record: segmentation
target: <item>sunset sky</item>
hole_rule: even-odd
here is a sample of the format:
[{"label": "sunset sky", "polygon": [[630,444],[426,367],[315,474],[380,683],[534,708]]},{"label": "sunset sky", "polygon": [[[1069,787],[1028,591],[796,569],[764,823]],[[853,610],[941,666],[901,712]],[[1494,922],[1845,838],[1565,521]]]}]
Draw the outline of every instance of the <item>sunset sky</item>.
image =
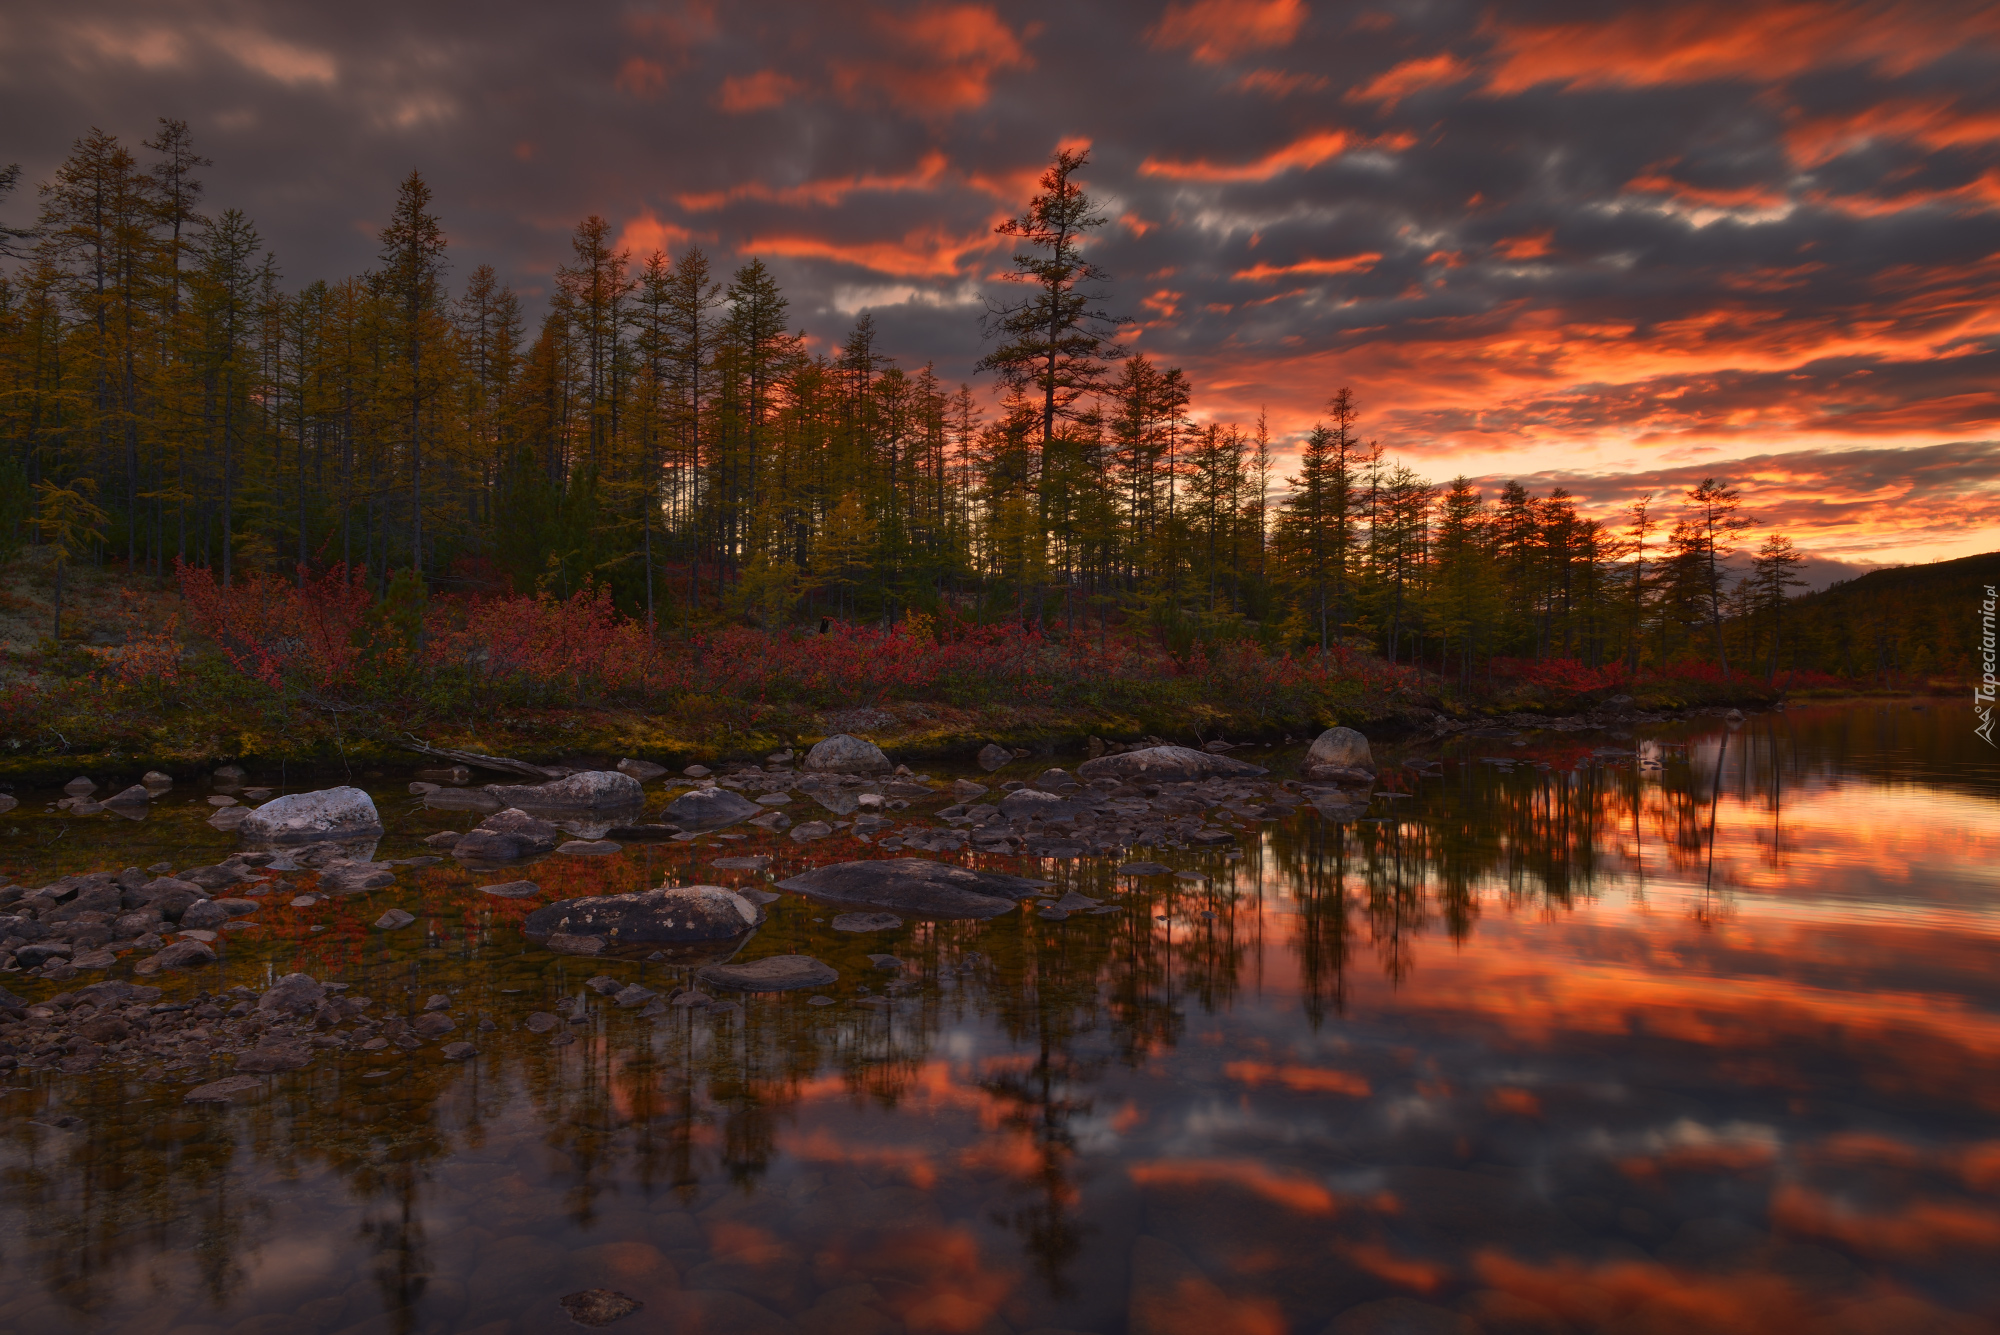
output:
[{"label": "sunset sky", "polygon": [[[1057,145],[1089,145],[1088,185],[1112,220],[1093,245],[1136,349],[1189,371],[1200,417],[1247,422],[1263,405],[1283,437],[1305,429],[1334,387],[1354,386],[1367,432],[1422,472],[1569,486],[1597,513],[1712,473],[1743,486],[1751,511],[1830,563],[1928,560],[2000,548],[2000,10],[1988,3],[1802,4],[1717,0],[1672,4],[1195,0],[1191,3],[483,5],[85,2],[0,15],[1,156],[39,182],[93,123],[138,144],[160,115],[185,118],[211,158],[208,203],[249,212],[293,285],[367,268],[399,177],[416,167],[434,184],[458,275],[488,261],[526,294],[545,292],[577,220],[601,212],[636,254],[698,241],[726,265],[761,255],[781,276],[797,322],[825,349],[866,309],[899,360],[967,379],[982,349],[977,318],[1009,251],[992,224],[1021,207]],[[7,223],[30,221],[30,185],[7,203]]]}]

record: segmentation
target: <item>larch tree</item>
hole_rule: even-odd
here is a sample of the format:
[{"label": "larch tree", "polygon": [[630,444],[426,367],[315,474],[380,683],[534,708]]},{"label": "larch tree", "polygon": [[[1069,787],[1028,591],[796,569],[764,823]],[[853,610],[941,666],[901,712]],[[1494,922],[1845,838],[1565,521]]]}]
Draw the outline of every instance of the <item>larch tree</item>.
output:
[{"label": "larch tree", "polygon": [[396,341],[406,379],[404,406],[410,474],[411,567],[421,580],[424,572],[423,485],[424,444],[422,418],[426,389],[427,358],[443,340],[442,311],[446,240],[439,218],[431,211],[432,191],[415,169],[402,183],[391,219],[379,236],[383,283],[392,307]]}]

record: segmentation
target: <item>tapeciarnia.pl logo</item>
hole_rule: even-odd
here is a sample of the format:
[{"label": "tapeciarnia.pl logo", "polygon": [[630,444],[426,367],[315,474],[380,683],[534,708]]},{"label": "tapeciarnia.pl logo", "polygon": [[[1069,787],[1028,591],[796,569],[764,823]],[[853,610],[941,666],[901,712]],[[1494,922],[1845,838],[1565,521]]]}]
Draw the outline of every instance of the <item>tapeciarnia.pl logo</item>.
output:
[{"label": "tapeciarnia.pl logo", "polygon": [[1995,625],[1996,605],[2000,598],[1993,584],[1984,587],[1985,596],[1981,606],[1981,624],[1980,653],[1983,673],[1981,682],[1975,688],[1974,700],[1975,712],[1980,721],[1974,732],[1991,745],[1996,745],[1994,737],[1994,705],[1996,693],[1996,642]]}]

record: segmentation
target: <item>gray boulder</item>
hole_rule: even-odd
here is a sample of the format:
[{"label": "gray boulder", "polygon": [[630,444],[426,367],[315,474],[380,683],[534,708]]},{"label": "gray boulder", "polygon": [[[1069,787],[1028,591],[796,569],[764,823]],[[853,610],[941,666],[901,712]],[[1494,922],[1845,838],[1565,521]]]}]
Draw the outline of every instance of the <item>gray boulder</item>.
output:
[{"label": "gray boulder", "polygon": [[461,859],[492,861],[512,861],[535,854],[552,851],[562,839],[562,832],[554,825],[513,807],[489,816],[477,827],[460,838],[452,847],[452,855]]},{"label": "gray boulder", "polygon": [[513,807],[572,810],[622,809],[642,805],[644,796],[640,782],[628,774],[613,770],[583,771],[539,786],[490,785],[487,790]]},{"label": "gray boulder", "polygon": [[1010,791],[999,800],[998,807],[1000,814],[1010,820],[1038,818],[1046,822],[1072,822],[1091,811],[1088,802],[1078,802],[1040,789],[1024,788]]},{"label": "gray boulder", "polygon": [[258,999],[259,1010],[298,1015],[307,1015],[316,1012],[326,996],[324,986],[309,975],[302,973],[292,973],[282,977]]},{"label": "gray boulder", "polygon": [[218,901],[204,900],[189,905],[181,915],[180,924],[183,930],[194,929],[212,930],[229,921],[232,915]]},{"label": "gray boulder", "polygon": [[1018,900],[1032,896],[1039,886],[1023,878],[922,859],[896,859],[849,862],[813,869],[778,883],[780,887],[835,906],[879,910],[921,918],[988,919],[1013,910]]},{"label": "gray boulder", "polygon": [[830,925],[834,931],[849,933],[871,933],[896,930],[902,928],[903,920],[894,914],[880,913],[845,913],[834,916]]},{"label": "gray boulder", "polygon": [[405,910],[398,908],[391,908],[378,918],[373,925],[377,930],[394,931],[410,925],[415,921],[415,917]]},{"label": "gray boulder", "polygon": [[340,786],[331,789],[280,796],[250,811],[242,819],[239,827],[245,839],[274,844],[287,844],[378,836],[384,833],[377,810],[369,795],[359,788]]},{"label": "gray boulder", "polygon": [[846,734],[834,734],[816,744],[808,753],[802,766],[806,771],[860,774],[887,774],[895,767],[875,743]]},{"label": "gray boulder", "polygon": [[103,799],[102,805],[110,807],[127,806],[143,807],[150,803],[152,792],[143,784],[136,784]]},{"label": "gray boulder", "polygon": [[477,887],[477,892],[498,898],[518,899],[523,898],[532,898],[540,893],[540,888],[537,883],[525,880],[517,880]]},{"label": "gray boulder", "polygon": [[620,760],[615,768],[620,772],[626,774],[642,783],[661,777],[668,772],[666,767],[652,762],[627,758]]},{"label": "gray boulder", "polygon": [[1253,777],[1268,773],[1264,768],[1197,749],[1170,745],[1151,747],[1093,758],[1080,765],[1077,772],[1085,782],[1106,777],[1131,782],[1181,782],[1223,777]]},{"label": "gray boulder", "polygon": [[267,1074],[302,1069],[312,1063],[313,1051],[304,1041],[278,1039],[267,1037],[250,1050],[239,1055],[235,1060],[234,1069],[239,1072]]},{"label": "gray boulder", "polygon": [[684,830],[703,830],[720,828],[759,816],[766,808],[733,791],[715,787],[704,787],[683,794],[667,806],[663,815]]},{"label": "gray boulder", "polygon": [[977,753],[976,762],[984,769],[991,771],[1005,766],[1013,760],[1012,752],[995,744],[988,744]]},{"label": "gray boulder", "polygon": [[241,1104],[251,1102],[262,1095],[267,1087],[266,1082],[251,1075],[236,1075],[200,1085],[186,1092],[183,1101],[187,1103]]},{"label": "gray boulder", "polygon": [[765,910],[735,892],[717,885],[667,886],[643,892],[562,900],[536,910],[522,923],[523,934],[534,940],[561,935],[602,937],[611,945],[639,942],[700,942],[724,940],[744,934],[765,920]]},{"label": "gray boulder", "polygon": [[215,951],[203,941],[189,938],[177,941],[135,966],[135,973],[149,974],[166,969],[195,968],[214,963],[216,959]]},{"label": "gray boulder", "polygon": [[432,809],[443,810],[492,811],[500,809],[505,805],[498,796],[483,789],[463,788],[437,788],[423,794],[425,806]]},{"label": "gray boulder", "polygon": [[748,963],[710,965],[699,970],[697,976],[701,982],[717,989],[748,992],[774,992],[829,985],[837,980],[838,972],[832,967],[811,957],[802,955],[781,955],[768,957]]},{"label": "gray boulder", "polygon": [[1334,767],[1342,769],[1363,771],[1371,775],[1377,772],[1367,737],[1355,730],[1340,725],[1326,730],[1313,742],[1302,762],[1302,767],[1309,773],[1316,767]]}]

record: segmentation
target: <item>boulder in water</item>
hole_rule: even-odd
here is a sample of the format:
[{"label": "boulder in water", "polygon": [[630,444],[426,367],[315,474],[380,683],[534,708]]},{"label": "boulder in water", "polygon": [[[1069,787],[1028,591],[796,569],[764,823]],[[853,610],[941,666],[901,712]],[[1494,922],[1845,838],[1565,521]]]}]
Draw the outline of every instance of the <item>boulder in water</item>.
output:
[{"label": "boulder in water", "polygon": [[325,989],[321,983],[305,973],[292,973],[282,977],[259,998],[258,1006],[260,1010],[300,1015],[315,1013],[325,998]]},{"label": "boulder in water", "polygon": [[639,781],[628,774],[613,770],[595,770],[581,772],[552,782],[536,785],[489,785],[487,790],[511,806],[528,808],[574,810],[620,809],[641,806],[644,794]]},{"label": "boulder in water", "polygon": [[668,772],[666,767],[653,762],[626,758],[619,761],[615,769],[643,783],[661,777]]},{"label": "boulder in water", "polygon": [[984,769],[991,771],[1005,766],[1013,760],[1012,752],[995,744],[988,744],[977,753],[976,762]]},{"label": "boulder in water", "polygon": [[1267,773],[1262,767],[1192,748],[1167,745],[1145,748],[1097,757],[1083,762],[1076,773],[1085,781],[1109,777],[1130,782],[1180,782],[1216,778],[1253,777]]},{"label": "boulder in water", "polygon": [[894,768],[892,763],[876,745],[864,739],[845,734],[835,734],[824,739],[809,751],[803,763],[805,771],[858,774],[886,774]]},{"label": "boulder in water", "polygon": [[240,828],[245,838],[266,843],[285,844],[379,836],[384,832],[377,810],[369,795],[359,788],[341,786],[330,789],[280,796],[250,811],[241,820]]},{"label": "boulder in water", "polygon": [[102,800],[102,805],[109,807],[144,807],[150,803],[152,792],[142,784],[135,784]]},{"label": "boulder in water", "polygon": [[778,883],[779,887],[840,907],[875,909],[914,917],[988,919],[1013,910],[1020,899],[1033,895],[1039,885],[1024,878],[922,859],[895,859],[849,862],[813,869]]},{"label": "boulder in water", "polygon": [[730,790],[716,787],[696,788],[680,796],[667,806],[663,814],[682,829],[691,831],[721,828],[761,815],[765,808]]},{"label": "boulder in water", "polygon": [[1309,773],[1316,767],[1323,766],[1362,771],[1371,776],[1377,771],[1367,738],[1356,730],[1342,726],[1336,726],[1325,731],[1313,742],[1301,765]]},{"label": "boulder in water", "polygon": [[765,920],[764,909],[727,888],[709,885],[679,886],[667,886],[643,892],[562,900],[536,910],[522,923],[523,934],[533,939],[551,938],[555,935],[602,937],[610,945],[644,942],[686,943],[724,940],[744,934]]},{"label": "boulder in water", "polygon": [[1046,822],[1066,823],[1088,815],[1092,809],[1088,802],[1078,802],[1047,791],[1031,788],[1011,790],[997,803],[1000,814],[1011,820],[1038,818]]},{"label": "boulder in water", "polygon": [[749,992],[774,992],[829,985],[837,980],[838,972],[832,967],[811,957],[802,955],[780,955],[763,958],[749,963],[710,965],[699,970],[697,976],[703,983],[719,989]]},{"label": "boulder in water", "polygon": [[459,858],[492,861],[510,861],[553,850],[561,840],[562,832],[554,825],[513,807],[489,817],[473,830],[462,836],[452,848],[452,855]]}]

